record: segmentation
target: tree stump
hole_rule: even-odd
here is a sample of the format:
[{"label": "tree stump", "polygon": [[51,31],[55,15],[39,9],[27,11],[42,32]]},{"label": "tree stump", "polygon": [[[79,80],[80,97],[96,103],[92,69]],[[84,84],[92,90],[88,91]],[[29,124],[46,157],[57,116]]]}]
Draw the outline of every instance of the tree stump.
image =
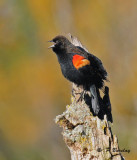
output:
[{"label": "tree stump", "polygon": [[[71,105],[67,105],[66,107],[66,111],[56,117],[55,122],[60,125],[59,126],[63,128],[63,132],[62,132],[64,140],[71,153],[71,160],[111,160],[109,159],[116,160],[122,160],[124,159],[119,151],[118,141],[117,136],[112,134],[111,128],[107,119],[106,115],[105,115],[103,120],[99,119],[97,116],[93,116],[92,112],[90,110],[89,106],[86,104],[84,99],[78,102],[79,96],[78,92],[79,93],[83,92],[83,87],[77,87],[74,83],[73,86],[73,90],[72,88],[73,93],[71,99]],[[91,94],[89,93],[87,92],[87,94]]]}]

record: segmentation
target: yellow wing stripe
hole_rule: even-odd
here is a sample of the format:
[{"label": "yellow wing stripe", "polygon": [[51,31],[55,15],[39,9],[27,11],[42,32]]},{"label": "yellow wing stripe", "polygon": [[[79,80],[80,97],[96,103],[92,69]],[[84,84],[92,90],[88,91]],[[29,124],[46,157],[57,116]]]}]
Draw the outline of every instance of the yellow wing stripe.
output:
[{"label": "yellow wing stripe", "polygon": [[82,59],[84,60],[80,60],[83,62],[78,66],[77,65],[77,69],[78,69],[87,65],[90,65],[90,61],[86,59]]}]

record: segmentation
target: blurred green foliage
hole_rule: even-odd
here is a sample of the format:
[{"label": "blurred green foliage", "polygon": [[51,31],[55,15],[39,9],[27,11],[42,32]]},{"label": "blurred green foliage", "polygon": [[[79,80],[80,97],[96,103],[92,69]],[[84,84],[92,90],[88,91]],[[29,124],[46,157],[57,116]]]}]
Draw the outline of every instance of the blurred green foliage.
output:
[{"label": "blurred green foliage", "polygon": [[130,149],[131,153],[122,153],[126,159],[132,160],[137,158],[136,148],[137,134],[137,129],[136,125],[137,119],[137,87],[136,83],[137,75],[137,67],[136,63],[137,55],[137,13],[137,1],[133,0],[129,1],[117,0],[113,1],[87,0],[88,1],[78,0],[73,1],[71,0],[41,0],[37,1],[31,0],[1,0],[0,3],[0,160],[70,160],[70,155],[62,139],[59,128],[55,125],[53,120],[56,115],[60,113],[65,109],[65,105],[70,103],[71,84],[65,80],[61,74],[60,68],[55,55],[52,51],[47,49],[48,45],[47,41],[59,34],[71,33],[73,35],[77,36],[88,49],[92,53],[101,58],[109,74],[110,84],[109,82],[114,121],[113,132],[118,135],[120,147],[122,149]]}]

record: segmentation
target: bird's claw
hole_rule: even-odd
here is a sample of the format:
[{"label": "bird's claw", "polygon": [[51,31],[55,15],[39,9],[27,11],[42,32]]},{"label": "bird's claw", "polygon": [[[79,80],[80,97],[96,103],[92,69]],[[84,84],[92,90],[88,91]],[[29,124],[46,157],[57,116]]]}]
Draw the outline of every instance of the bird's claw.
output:
[{"label": "bird's claw", "polygon": [[78,102],[83,100],[83,97],[85,92],[84,91],[80,93],[76,93],[76,94],[80,94],[80,96],[77,101],[78,104]]}]

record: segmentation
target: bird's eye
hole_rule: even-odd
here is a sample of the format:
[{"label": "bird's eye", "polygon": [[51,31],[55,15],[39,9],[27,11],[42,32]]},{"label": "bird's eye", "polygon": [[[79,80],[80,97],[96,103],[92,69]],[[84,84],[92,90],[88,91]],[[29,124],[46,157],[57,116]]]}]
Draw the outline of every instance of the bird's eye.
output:
[{"label": "bird's eye", "polygon": [[59,41],[57,39],[56,44],[59,44]]},{"label": "bird's eye", "polygon": [[60,46],[62,44],[61,41],[57,40],[56,43],[56,45]]}]

